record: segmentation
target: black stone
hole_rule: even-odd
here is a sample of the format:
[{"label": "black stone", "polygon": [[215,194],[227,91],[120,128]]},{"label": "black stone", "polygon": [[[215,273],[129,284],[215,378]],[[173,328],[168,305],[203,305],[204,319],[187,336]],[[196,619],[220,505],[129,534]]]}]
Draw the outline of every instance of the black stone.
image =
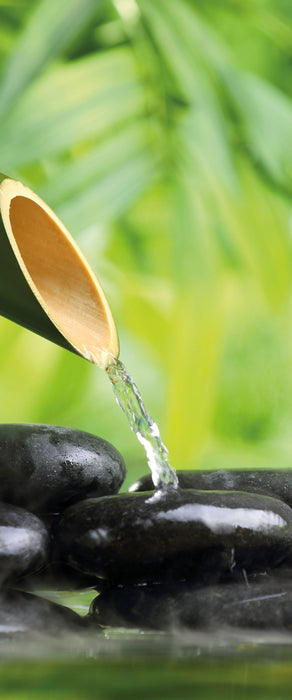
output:
[{"label": "black stone", "polygon": [[[278,498],[284,501],[291,507],[292,505],[292,469],[281,469],[269,470],[265,469],[248,471],[244,470],[233,469],[231,470],[218,470],[214,471],[206,470],[178,470],[177,475],[180,488],[185,489],[214,490],[237,491],[241,491],[266,495]],[[129,492],[141,492],[148,491],[154,488],[150,473],[143,476],[130,487]]]},{"label": "black stone", "polygon": [[13,590],[7,590],[0,593],[0,640],[8,636],[14,638],[23,637],[26,641],[28,635],[33,632],[43,635],[59,635],[63,632],[71,632],[75,631],[78,633],[88,625],[90,621],[79,616],[78,614],[66,607],[29,593]]},{"label": "black stone", "polygon": [[129,494],[86,500],[68,508],[61,517],[56,532],[56,557],[79,571],[118,583],[144,581],[178,580],[192,577],[209,583],[219,580],[225,573],[233,574],[243,568],[249,572],[292,562],[292,510],[280,501],[259,495],[234,492],[213,492],[169,489],[165,492],[154,492]]},{"label": "black stone", "polygon": [[263,629],[273,631],[292,630],[292,581],[274,581],[267,578],[264,582],[223,584],[209,587],[197,587],[193,585],[180,583],[172,586],[166,584],[130,585],[113,588],[100,594],[91,604],[91,613],[98,624],[108,626],[146,628],[161,630],[175,630],[179,628],[198,629],[223,629],[229,627]]},{"label": "black stone", "polygon": [[123,482],[126,471],[123,458],[113,446],[104,440],[88,433],[68,428],[35,424],[0,424],[0,499],[28,509],[36,513],[57,512],[68,504],[92,495],[96,497],[116,493]]},{"label": "black stone", "polygon": [[76,591],[91,588],[99,590],[98,581],[95,576],[91,576],[76,570],[57,561],[49,561],[41,570],[33,574],[29,574],[21,579],[21,588],[27,591],[55,590],[64,591]]},{"label": "black stone", "polygon": [[22,509],[6,504],[0,503],[0,585],[7,581],[14,580],[30,572],[36,571],[44,565],[48,558],[49,542],[49,538],[47,530],[43,522],[36,516]]},{"label": "black stone", "polygon": [[54,549],[53,545],[55,537],[55,528],[59,515],[51,515],[44,517],[44,522],[49,534],[50,544],[47,558],[45,563],[38,571],[30,572],[26,575],[21,577],[21,588],[27,591],[56,590],[71,591],[97,587],[97,579],[81,572],[73,569],[65,564],[54,556]]}]

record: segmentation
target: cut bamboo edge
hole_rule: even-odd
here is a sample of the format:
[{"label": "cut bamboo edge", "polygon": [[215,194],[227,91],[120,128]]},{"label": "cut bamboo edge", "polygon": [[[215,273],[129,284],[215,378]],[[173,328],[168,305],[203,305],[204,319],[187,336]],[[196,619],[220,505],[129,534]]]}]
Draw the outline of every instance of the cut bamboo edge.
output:
[{"label": "cut bamboo edge", "polygon": [[79,355],[104,369],[118,358],[119,352],[118,336],[110,308],[101,286],[85,258],[67,229],[45,202],[37,194],[21,183],[0,173],[0,314],[53,342]]}]

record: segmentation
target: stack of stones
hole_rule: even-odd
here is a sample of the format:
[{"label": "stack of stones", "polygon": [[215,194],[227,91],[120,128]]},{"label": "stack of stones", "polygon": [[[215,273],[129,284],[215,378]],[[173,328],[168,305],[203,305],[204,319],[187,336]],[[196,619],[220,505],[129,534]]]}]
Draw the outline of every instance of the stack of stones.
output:
[{"label": "stack of stones", "polygon": [[58,537],[58,520],[68,506],[91,496],[98,498],[116,494],[124,481],[126,470],[122,457],[114,447],[104,440],[84,432],[55,426],[20,424],[1,424],[0,430],[0,635],[18,637],[29,632],[52,635],[74,631],[80,634],[80,629],[88,626],[89,620],[81,617],[68,608],[53,603],[28,591],[37,588],[65,589],[82,588],[96,585],[96,577],[90,577],[71,568],[56,554]]},{"label": "stack of stones", "polygon": [[[292,471],[178,471],[179,489],[154,490],[150,474],[132,486],[129,493],[119,493],[126,471],[123,459],[114,447],[100,438],[72,429],[41,425],[0,425],[0,559],[1,563],[0,630],[2,634],[21,634],[35,630],[51,634],[68,629],[77,631],[90,625],[96,630],[109,625],[167,630],[180,628],[207,629],[229,626],[275,630],[292,630]],[[35,595],[31,591],[44,585],[54,589],[93,588],[99,592],[87,616],[82,618],[70,610]]]}]

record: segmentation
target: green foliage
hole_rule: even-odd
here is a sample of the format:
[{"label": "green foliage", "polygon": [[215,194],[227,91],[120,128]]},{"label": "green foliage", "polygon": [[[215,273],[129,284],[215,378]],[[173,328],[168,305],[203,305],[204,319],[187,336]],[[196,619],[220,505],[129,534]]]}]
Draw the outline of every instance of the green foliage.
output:
[{"label": "green foliage", "polygon": [[[0,4],[1,32],[0,120],[0,169],[30,185],[53,207],[76,238],[103,285],[115,317],[121,340],[121,357],[139,385],[147,407],[160,426],[174,465],[182,468],[211,460],[212,449],[224,455],[233,445],[236,464],[246,452],[266,454],[266,445],[277,439],[279,465],[291,454],[287,429],[291,415],[291,361],[290,316],[291,282],[290,198],[292,189],[292,101],[289,74],[291,59],[291,6],[275,0],[204,2],[189,0],[99,0],[39,0],[24,2]],[[113,400],[111,389],[103,373],[70,354],[1,320],[0,352],[1,370],[1,421],[41,421],[76,426],[104,436],[122,450],[130,471],[128,481],[145,470],[145,458]]]}]

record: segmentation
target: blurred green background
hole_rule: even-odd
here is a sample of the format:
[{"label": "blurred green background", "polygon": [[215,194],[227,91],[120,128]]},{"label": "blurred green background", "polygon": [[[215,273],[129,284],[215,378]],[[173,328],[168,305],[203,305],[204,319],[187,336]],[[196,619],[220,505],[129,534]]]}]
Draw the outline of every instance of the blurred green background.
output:
[{"label": "blurred green background", "polygon": [[[0,170],[32,187],[60,216],[82,249],[103,286],[111,306],[120,336],[121,358],[139,386],[148,410],[158,424],[175,468],[291,466],[292,456],[291,420],[292,416],[291,202],[292,184],[292,6],[289,0],[59,0],[0,0]],[[103,371],[0,318],[0,422],[40,422],[67,425],[92,432],[111,441],[122,452],[128,467],[127,485],[147,470],[144,453],[115,402],[109,382]]]}]

